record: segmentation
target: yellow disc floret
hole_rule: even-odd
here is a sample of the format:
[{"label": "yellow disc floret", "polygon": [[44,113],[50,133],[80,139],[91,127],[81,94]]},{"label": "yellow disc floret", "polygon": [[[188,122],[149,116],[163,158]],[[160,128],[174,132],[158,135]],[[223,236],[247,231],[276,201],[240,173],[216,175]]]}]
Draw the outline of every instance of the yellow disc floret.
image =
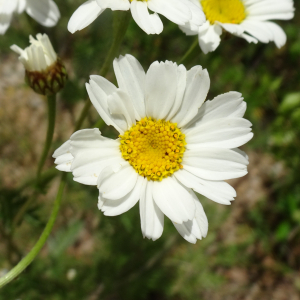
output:
[{"label": "yellow disc floret", "polygon": [[160,120],[145,117],[139,121],[128,130],[120,138],[120,148],[123,158],[129,162],[139,175],[146,177],[148,180],[159,181],[171,175],[176,171],[182,168],[181,163],[186,144],[185,139],[185,135],[181,132],[176,123],[171,123],[170,121]]},{"label": "yellow disc floret", "polygon": [[246,17],[245,6],[241,0],[200,0],[202,7],[208,21],[213,24],[217,21],[223,23],[227,23],[238,24],[242,22]]}]

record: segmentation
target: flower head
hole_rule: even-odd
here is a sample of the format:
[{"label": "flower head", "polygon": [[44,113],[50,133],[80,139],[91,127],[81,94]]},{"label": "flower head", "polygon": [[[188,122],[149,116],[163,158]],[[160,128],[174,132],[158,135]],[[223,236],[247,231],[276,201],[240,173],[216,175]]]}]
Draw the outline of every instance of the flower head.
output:
[{"label": "flower head", "polygon": [[206,53],[213,51],[220,45],[222,30],[228,31],[234,35],[245,39],[249,42],[257,43],[259,41],[263,43],[274,41],[277,47],[280,48],[286,43],[286,36],[283,30],[276,24],[268,20],[287,20],[293,18],[294,14],[293,0],[222,0],[191,0],[201,8],[205,15],[207,20],[203,25],[195,29],[194,24],[186,24],[179,27],[188,35],[198,35],[199,39],[199,44],[203,52]]},{"label": "flower head", "polygon": [[[161,14],[173,22],[179,25],[184,25],[189,21],[190,26],[195,29],[205,21],[204,15],[200,8],[189,0],[109,0],[111,1],[103,0],[89,0],[82,4],[73,14],[68,24],[68,30],[72,33],[78,30],[81,30],[90,24],[107,8],[114,10],[120,10],[125,11],[130,9],[133,18],[140,27],[143,30],[148,34],[160,34],[163,29],[163,23],[157,14]],[[152,10],[154,13],[150,15],[148,9]]]},{"label": "flower head", "polygon": [[114,126],[120,134],[118,139],[114,140],[103,137],[98,129],[87,129],[78,131],[54,153],[55,161],[59,170],[73,173],[74,180],[84,184],[97,186],[99,190],[98,208],[108,216],[114,216],[126,212],[139,201],[142,234],[146,237],[154,240],[160,237],[163,231],[164,215],[168,217],[183,237],[193,243],[206,236],[208,228],[207,218],[195,192],[199,193],[218,203],[229,205],[236,195],[235,190],[223,180],[244,176],[247,172],[248,159],[246,154],[237,148],[252,139],[251,123],[243,117],[247,106],[239,92],[231,92],[221,95],[210,101],[204,102],[209,89],[210,81],[208,72],[198,65],[187,71],[184,66],[169,61],[152,63],[146,74],[136,59],[131,54],[114,60],[114,69],[119,85],[119,89],[103,77],[92,75],[86,87],[92,103],[106,124]]},{"label": "flower head", "polygon": [[21,13],[25,10],[29,16],[30,16],[39,23],[44,26],[49,27],[55,26],[60,17],[60,13],[57,6],[53,0],[0,0],[0,34],[4,34],[10,25],[11,20],[14,13]]},{"label": "flower head", "polygon": [[34,89],[34,91],[40,94],[47,95],[55,94],[64,87],[67,78],[67,74],[64,66],[54,50],[50,41],[46,34],[37,34],[36,40],[31,36],[29,38],[31,45],[23,50],[16,45],[12,45],[11,49],[20,55],[19,59],[23,64],[25,68],[26,76],[25,74],[26,81],[30,87]]}]

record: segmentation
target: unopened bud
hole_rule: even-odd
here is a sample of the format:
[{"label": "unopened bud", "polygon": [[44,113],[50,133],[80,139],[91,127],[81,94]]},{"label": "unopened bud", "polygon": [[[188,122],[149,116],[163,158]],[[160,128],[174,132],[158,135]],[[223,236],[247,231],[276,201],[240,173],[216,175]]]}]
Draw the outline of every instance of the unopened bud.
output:
[{"label": "unopened bud", "polygon": [[45,34],[37,34],[36,40],[30,35],[30,41],[31,45],[23,50],[19,47],[15,45],[11,45],[11,49],[20,55],[19,59],[23,64],[25,68],[25,81],[35,92],[44,95],[53,95],[60,91],[65,85],[67,78],[67,72],[61,60],[57,56],[47,35]]}]

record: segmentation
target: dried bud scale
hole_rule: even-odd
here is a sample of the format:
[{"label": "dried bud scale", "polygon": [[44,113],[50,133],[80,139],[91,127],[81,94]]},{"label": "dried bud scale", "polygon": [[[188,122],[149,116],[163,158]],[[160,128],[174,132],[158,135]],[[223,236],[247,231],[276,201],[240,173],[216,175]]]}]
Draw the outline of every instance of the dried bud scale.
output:
[{"label": "dried bud scale", "polygon": [[25,81],[36,93],[44,95],[52,95],[58,93],[65,85],[67,78],[67,73],[62,61],[58,58],[56,62],[52,65],[42,72],[35,71],[31,71],[25,70]]}]

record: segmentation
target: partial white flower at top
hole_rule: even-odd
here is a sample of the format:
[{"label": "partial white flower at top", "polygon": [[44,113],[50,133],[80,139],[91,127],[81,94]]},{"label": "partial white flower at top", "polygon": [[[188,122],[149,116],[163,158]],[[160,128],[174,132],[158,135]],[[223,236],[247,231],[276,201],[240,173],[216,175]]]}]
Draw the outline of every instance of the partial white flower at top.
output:
[{"label": "partial white flower at top", "polygon": [[268,20],[288,20],[293,18],[294,14],[294,9],[293,0],[191,0],[203,10],[207,20],[203,25],[196,30],[194,24],[187,24],[179,27],[188,35],[198,35],[200,47],[205,54],[214,51],[219,45],[221,40],[220,38],[223,29],[237,36],[245,39],[249,42],[257,43],[259,41],[263,43],[274,41],[277,47],[280,48],[286,43],[286,35],[280,26]]},{"label": "partial white flower at top", "polygon": [[55,26],[60,17],[60,13],[58,8],[53,0],[0,0],[0,34],[4,34],[10,25],[13,14],[16,13],[20,14],[25,10],[29,16],[31,16],[35,20],[42,25],[47,27],[51,27]]},{"label": "partial white flower at top", "polygon": [[23,49],[16,45],[12,45],[11,49],[20,55],[19,59],[25,67],[25,79],[29,86],[36,92],[40,94],[47,95],[55,94],[64,87],[67,77],[66,69],[54,50],[49,38],[46,34],[42,34],[38,33],[35,40],[32,36],[28,37],[31,45]]},{"label": "partial white flower at top", "polygon": [[235,190],[223,180],[240,177],[247,174],[248,156],[237,148],[250,140],[253,136],[251,129],[252,124],[243,117],[247,106],[239,92],[229,92],[218,96],[211,101],[204,102],[210,86],[209,72],[198,65],[187,71],[185,67],[169,61],[152,63],[146,74],[138,61],[131,54],[114,60],[114,67],[119,89],[103,77],[92,75],[86,87],[92,103],[106,124],[114,126],[119,133],[119,138],[115,140],[103,137],[98,129],[86,129],[75,132],[68,141],[55,151],[53,156],[59,170],[73,173],[74,180],[83,184],[98,186],[99,191],[98,208],[108,216],[114,216],[126,212],[139,201],[142,235],[155,241],[162,235],[165,215],[169,218],[182,236],[191,243],[206,236],[208,228],[208,222],[202,206],[195,193],[199,193],[218,203],[229,205],[236,195]]},{"label": "partial white flower at top", "polygon": [[[163,24],[158,14],[162,14],[171,21],[179,25],[185,25],[188,21],[191,27],[195,29],[206,21],[201,9],[196,5],[191,2],[191,0],[88,0],[79,7],[74,13],[68,23],[68,30],[72,33],[81,30],[89,25],[106,9],[126,11],[130,9],[133,18],[140,27],[143,30],[148,34],[160,34],[163,29]],[[150,15],[148,9],[152,10],[154,13]]]}]

